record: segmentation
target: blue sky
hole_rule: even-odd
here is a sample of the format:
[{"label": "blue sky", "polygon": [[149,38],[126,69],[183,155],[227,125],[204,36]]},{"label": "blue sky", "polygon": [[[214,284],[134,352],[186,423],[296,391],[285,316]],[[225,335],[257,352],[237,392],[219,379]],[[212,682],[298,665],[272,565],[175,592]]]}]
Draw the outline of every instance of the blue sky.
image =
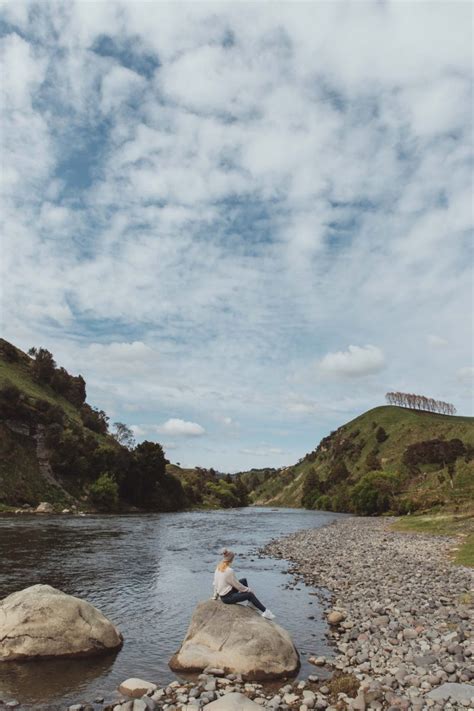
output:
[{"label": "blue sky", "polygon": [[416,392],[455,403],[460,414],[473,414],[472,233],[472,8],[469,3],[336,2],[330,3],[246,3],[202,3],[80,2],[2,3],[0,50],[5,71],[2,87],[2,199],[5,236],[2,263],[2,329],[6,337],[25,349],[33,345],[50,348],[59,363],[88,380],[88,400],[133,427],[137,438],[161,441],[172,461],[227,470],[293,463],[333,429],[371,407],[382,404],[388,389]]}]

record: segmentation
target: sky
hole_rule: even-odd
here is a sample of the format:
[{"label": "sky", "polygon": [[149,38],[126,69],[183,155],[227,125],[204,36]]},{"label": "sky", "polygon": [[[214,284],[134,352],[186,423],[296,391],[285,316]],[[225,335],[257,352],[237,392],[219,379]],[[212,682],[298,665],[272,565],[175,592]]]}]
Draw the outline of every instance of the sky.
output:
[{"label": "sky", "polygon": [[43,346],[52,351],[58,363],[87,380],[88,401],[132,427],[137,440],[161,441],[170,461],[228,471],[293,464],[332,430],[370,408],[384,404],[386,391],[414,392],[453,403],[459,414],[473,415],[472,224],[472,5],[467,2],[172,2],[15,2],[0,2],[2,193],[1,319],[3,336],[20,347]]}]

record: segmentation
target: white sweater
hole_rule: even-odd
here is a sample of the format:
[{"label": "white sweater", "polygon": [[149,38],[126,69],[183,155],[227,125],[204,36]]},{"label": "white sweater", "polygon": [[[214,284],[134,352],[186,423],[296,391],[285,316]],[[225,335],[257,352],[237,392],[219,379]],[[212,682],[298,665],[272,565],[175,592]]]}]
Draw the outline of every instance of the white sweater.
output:
[{"label": "white sweater", "polygon": [[225,571],[221,572],[216,568],[214,575],[214,591],[215,595],[222,596],[228,593],[234,588],[241,592],[246,592],[250,589],[242,585],[236,577],[232,568],[228,567]]}]

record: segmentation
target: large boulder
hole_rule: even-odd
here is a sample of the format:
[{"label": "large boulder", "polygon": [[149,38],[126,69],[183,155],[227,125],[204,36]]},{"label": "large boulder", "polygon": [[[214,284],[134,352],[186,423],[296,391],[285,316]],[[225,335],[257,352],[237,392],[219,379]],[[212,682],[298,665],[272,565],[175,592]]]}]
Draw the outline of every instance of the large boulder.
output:
[{"label": "large boulder", "polygon": [[54,513],[54,508],[52,504],[48,502],[42,502],[37,506],[36,510],[35,508],[36,513]]},{"label": "large boulder", "polygon": [[228,673],[240,673],[245,679],[254,680],[285,677],[293,675],[299,670],[299,656],[288,633],[280,626],[263,618],[255,611],[248,607],[237,604],[227,605],[219,601],[210,600],[198,604],[193,614],[187,634],[179,650],[170,660],[170,667],[175,671],[200,672],[207,667],[218,667]]},{"label": "large boulder", "polygon": [[0,601],[0,662],[15,660],[26,660],[34,658],[84,656],[106,653],[120,647],[122,643],[122,636],[112,623],[98,610],[86,601],[66,594],[48,585],[35,585],[12,594]]}]

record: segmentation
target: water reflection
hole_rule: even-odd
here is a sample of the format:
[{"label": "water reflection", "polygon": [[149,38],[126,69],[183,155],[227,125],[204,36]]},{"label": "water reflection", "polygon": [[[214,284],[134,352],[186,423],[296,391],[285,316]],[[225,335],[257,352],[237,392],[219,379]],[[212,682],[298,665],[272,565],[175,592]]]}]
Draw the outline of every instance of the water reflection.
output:
[{"label": "water reflection", "polygon": [[101,658],[49,660],[19,663],[13,662],[6,664],[4,669],[0,669],[0,674],[2,693],[13,698],[21,698],[22,703],[29,704],[34,704],[36,708],[44,707],[48,709],[52,708],[50,701],[56,697],[60,698],[74,692],[78,687],[95,683],[97,679],[106,677],[112,669],[117,653],[113,653]]}]

